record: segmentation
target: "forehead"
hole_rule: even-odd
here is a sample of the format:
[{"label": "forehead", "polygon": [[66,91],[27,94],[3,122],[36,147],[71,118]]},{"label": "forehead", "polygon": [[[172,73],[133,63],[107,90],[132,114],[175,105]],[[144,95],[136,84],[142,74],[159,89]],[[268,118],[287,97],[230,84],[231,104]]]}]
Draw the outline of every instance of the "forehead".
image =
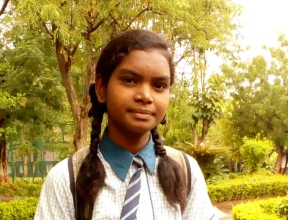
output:
[{"label": "forehead", "polygon": [[121,63],[117,66],[116,70],[120,70],[124,68],[128,68],[140,74],[148,74],[149,76],[149,73],[155,75],[166,75],[170,76],[170,67],[167,59],[165,55],[165,51],[158,49],[150,49],[148,50],[134,50],[130,52],[127,56],[125,56]]}]

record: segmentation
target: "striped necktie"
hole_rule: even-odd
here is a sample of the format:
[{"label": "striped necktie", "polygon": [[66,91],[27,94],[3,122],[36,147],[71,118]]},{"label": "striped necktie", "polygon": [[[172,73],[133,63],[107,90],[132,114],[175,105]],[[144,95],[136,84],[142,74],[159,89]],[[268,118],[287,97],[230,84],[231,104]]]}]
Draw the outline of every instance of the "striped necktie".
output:
[{"label": "striped necktie", "polygon": [[138,166],[138,168],[134,174],[132,176],[129,182],[128,189],[127,188],[124,204],[122,210],[120,219],[123,220],[134,220],[136,219],[136,215],[139,203],[141,186],[141,172],[143,169],[143,162],[141,158],[137,156],[133,158],[133,162]]}]

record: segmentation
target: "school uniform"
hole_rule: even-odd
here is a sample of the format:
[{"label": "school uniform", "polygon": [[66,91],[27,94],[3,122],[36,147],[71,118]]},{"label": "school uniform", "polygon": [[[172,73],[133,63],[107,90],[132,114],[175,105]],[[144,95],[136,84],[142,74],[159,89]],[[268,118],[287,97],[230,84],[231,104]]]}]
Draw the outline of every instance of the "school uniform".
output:
[{"label": "school uniform", "polygon": [[[188,197],[188,203],[182,216],[180,208],[175,209],[169,204],[164,194],[157,176],[157,168],[158,159],[155,154],[152,137],[146,145],[137,155],[143,160],[145,167],[141,174],[141,189],[139,205],[136,220],[216,220],[214,209],[209,198],[207,193],[206,184],[201,171],[197,163],[192,157],[188,156],[191,169],[191,191]],[[98,151],[98,155],[104,166],[106,173],[105,185],[96,199],[94,205],[92,220],[119,220],[128,184],[130,179],[138,168],[132,163],[134,155],[118,146],[110,139],[105,131],[101,140]],[[47,177],[42,189],[37,209],[34,220],[75,220],[74,213],[73,197],[70,188],[70,183],[67,158],[52,168]]]}]

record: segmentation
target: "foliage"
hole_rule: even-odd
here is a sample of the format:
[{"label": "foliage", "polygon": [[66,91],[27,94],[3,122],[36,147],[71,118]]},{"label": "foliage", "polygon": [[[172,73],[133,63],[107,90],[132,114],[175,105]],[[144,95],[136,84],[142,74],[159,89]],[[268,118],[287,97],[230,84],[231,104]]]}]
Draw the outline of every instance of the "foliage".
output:
[{"label": "foliage", "polygon": [[243,144],[240,149],[240,153],[245,163],[248,173],[252,173],[258,171],[259,171],[265,160],[266,160],[273,149],[273,144],[270,140],[266,139],[261,140],[260,138],[260,134],[257,134],[256,138],[254,139],[250,139],[246,137],[243,138]]},{"label": "foliage", "polygon": [[[19,109],[23,108],[24,104],[25,106],[26,101],[25,97],[21,94],[19,93],[14,96],[11,96],[8,92],[4,91],[3,92],[0,86],[0,119],[4,118],[12,112]],[[8,135],[14,134],[16,133],[16,129],[15,126],[11,126],[10,124],[10,126],[0,127],[0,140],[4,133]]]},{"label": "foliage", "polygon": [[287,197],[282,198],[280,197],[281,198],[276,198],[265,200],[260,200],[252,202],[242,203],[235,206],[234,206],[232,210],[234,220],[253,220],[257,219],[270,220],[286,220],[287,218],[287,214],[285,215],[279,213],[279,206],[282,202],[287,200]]},{"label": "foliage", "polygon": [[37,208],[38,200],[35,198],[31,197],[23,200],[15,200],[8,202],[0,202],[0,212],[1,220],[20,220],[18,219],[25,220],[32,220],[36,211],[36,206]]},{"label": "foliage", "polygon": [[172,88],[172,92],[169,106],[168,111],[166,115],[166,120],[167,122],[165,126],[159,126],[159,133],[163,135],[165,145],[172,146],[176,144],[174,143],[187,141],[192,143],[192,125],[191,120],[189,116],[192,114],[191,109],[188,105],[189,103],[189,96],[190,92],[189,90],[189,86],[186,80],[181,80],[175,83]]},{"label": "foliage", "polygon": [[237,131],[239,138],[246,136],[250,138],[255,136],[259,133],[274,143],[278,154],[278,158],[276,164],[276,172],[280,172],[281,161],[285,147],[288,142],[287,130],[288,132],[287,110],[288,91],[286,85],[288,81],[287,66],[288,61],[287,54],[288,47],[284,36],[283,35],[278,38],[281,47],[269,48],[266,47],[270,55],[269,62],[262,56],[256,56],[250,61],[243,61],[240,59],[231,58],[231,60],[221,67],[226,79],[226,84],[230,92],[229,95],[233,106],[229,120],[230,126],[234,128],[230,133],[228,129],[227,132],[232,135],[231,132]]},{"label": "foliage", "polygon": [[44,181],[43,180],[32,183],[28,182],[26,182],[22,180],[23,181],[18,181],[14,183],[2,183],[0,186],[0,194],[7,197],[30,197],[28,196],[39,197],[40,195],[41,189]]},{"label": "foliage", "polygon": [[[5,121],[2,129],[6,133],[2,133],[5,137],[6,141],[22,141],[22,146],[29,142],[33,141],[42,134],[44,137],[47,132],[53,125],[53,121],[66,120],[69,116],[62,94],[63,90],[59,82],[57,82],[58,72],[56,60],[52,55],[54,52],[49,46],[44,38],[32,34],[29,30],[23,31],[16,27],[10,29],[5,32],[5,44],[0,49],[0,91],[4,91],[6,95],[10,100],[11,107],[5,103],[6,108],[0,108],[0,119]],[[12,99],[17,101],[18,105],[11,103]],[[26,152],[29,150],[26,145]],[[66,113],[64,116],[60,113]]]},{"label": "foliage", "polygon": [[286,217],[287,220],[288,218],[288,196],[284,197],[286,198],[281,199],[279,203],[278,204],[277,212],[278,212],[280,216]]},{"label": "foliage", "polygon": [[16,3],[14,13],[6,19],[6,27],[14,27],[22,34],[22,30],[30,31],[37,37],[43,38],[47,44],[47,48],[54,48],[55,54],[51,58],[56,58],[59,69],[58,74],[59,78],[54,83],[61,82],[65,89],[68,101],[71,108],[72,117],[76,125],[74,142],[78,150],[86,144],[87,129],[87,112],[89,105],[88,86],[93,80],[97,58],[104,45],[117,34],[132,28],[148,28],[159,32],[172,42],[172,53],[175,54],[176,47],[182,48],[177,61],[187,59],[188,64],[197,58],[197,62],[192,63],[199,69],[204,70],[202,58],[207,50],[223,53],[228,42],[232,40],[237,26],[233,20],[235,16],[239,15],[240,9],[232,0],[195,1],[191,2],[185,0],[175,1],[158,0],[124,1],[118,2],[102,0],[98,1],[73,1],[69,4],[65,1],[57,0],[53,1],[23,0]]},{"label": "foliage", "polygon": [[73,145],[69,142],[50,142],[49,144],[47,143],[46,142],[45,147],[46,149],[51,151],[55,151],[55,152],[57,156],[57,160],[60,161],[70,156],[74,153],[73,147],[70,146]]},{"label": "foliage", "polygon": [[173,147],[179,150],[183,151],[188,154],[195,158],[199,165],[206,180],[208,178],[212,178],[215,176],[219,175],[223,175],[223,173],[228,172],[228,170],[224,168],[224,165],[222,160],[221,159],[225,153],[225,149],[218,147],[213,144],[213,142],[206,142],[206,143],[199,146],[193,144],[188,142],[183,142],[185,143],[177,143]]},{"label": "foliage", "polygon": [[268,172],[273,173],[275,173],[275,164],[277,160],[278,154],[275,152],[273,152],[269,157],[266,164],[265,168]]},{"label": "foliage", "polygon": [[267,177],[267,175],[246,175],[241,178],[230,179],[230,180],[227,179],[220,181],[216,184],[208,185],[208,191],[210,198],[213,202],[217,202],[234,200],[245,199],[250,199],[264,197],[283,196],[287,195],[288,191],[288,177],[281,175],[274,175]]}]

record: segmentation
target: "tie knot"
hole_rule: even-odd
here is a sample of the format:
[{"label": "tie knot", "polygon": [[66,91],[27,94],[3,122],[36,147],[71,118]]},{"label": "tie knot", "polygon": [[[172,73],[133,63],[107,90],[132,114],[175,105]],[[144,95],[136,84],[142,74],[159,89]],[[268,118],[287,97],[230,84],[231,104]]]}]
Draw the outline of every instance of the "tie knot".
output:
[{"label": "tie knot", "polygon": [[133,162],[139,167],[143,167],[143,162],[142,158],[138,156],[134,156],[133,158]]}]

